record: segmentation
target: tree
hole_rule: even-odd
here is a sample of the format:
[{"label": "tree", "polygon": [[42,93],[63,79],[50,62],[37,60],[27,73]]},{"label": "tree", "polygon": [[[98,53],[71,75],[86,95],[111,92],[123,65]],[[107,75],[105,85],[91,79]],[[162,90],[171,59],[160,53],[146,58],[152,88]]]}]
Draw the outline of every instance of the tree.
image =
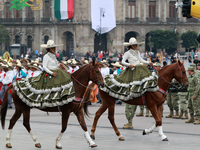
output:
[{"label": "tree", "polygon": [[1,25],[0,26],[0,38],[1,36],[0,41],[0,47],[2,51],[2,48],[3,44],[11,42],[10,41],[9,33],[6,29],[5,26]]},{"label": "tree", "polygon": [[196,40],[197,36],[197,32],[195,31],[188,31],[186,32],[181,35],[181,39],[183,42],[182,41],[182,46],[185,47],[186,50],[189,50],[191,48],[197,48],[198,46],[198,42]]},{"label": "tree", "polygon": [[150,47],[150,51],[151,53],[153,46],[154,48],[154,44],[151,40],[152,37],[150,36],[148,36],[148,46]]},{"label": "tree", "polygon": [[150,40],[150,44],[152,44],[153,42],[154,46],[153,44],[153,49],[166,49],[166,51],[168,51],[172,49],[176,49],[177,47],[177,42],[179,41],[180,37],[179,38],[179,33],[176,33],[176,35],[173,31],[167,30],[163,30],[157,29],[159,30],[154,30],[149,32],[149,37],[151,37]]}]

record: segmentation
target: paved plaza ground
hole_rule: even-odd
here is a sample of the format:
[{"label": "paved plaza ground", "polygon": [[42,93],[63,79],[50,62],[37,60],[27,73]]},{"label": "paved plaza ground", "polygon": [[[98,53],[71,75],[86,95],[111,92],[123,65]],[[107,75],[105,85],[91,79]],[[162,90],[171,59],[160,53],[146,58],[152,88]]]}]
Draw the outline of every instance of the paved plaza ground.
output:
[{"label": "paved plaza ground", "polygon": [[[127,122],[124,111],[125,111],[125,102],[121,105],[116,105],[115,110],[115,120],[118,127],[121,133],[125,137],[125,141],[118,141],[118,137],[116,136],[112,127],[107,117],[107,111],[103,114],[99,121],[96,132],[96,138],[95,142],[98,146],[93,150],[132,150],[130,149],[139,150],[143,149],[147,150],[199,150],[200,144],[200,125],[186,124],[185,120],[179,119],[163,118],[163,128],[164,134],[168,137],[169,141],[161,141],[157,131],[156,131],[149,135],[145,136],[141,135],[144,128],[150,128],[154,123],[154,119],[151,117],[134,117],[133,121],[134,129],[122,129],[123,125]],[[42,146],[41,150],[55,150],[55,139],[61,128],[61,117],[59,113],[51,113],[50,112],[48,116],[45,112],[40,111],[36,109],[31,109],[31,124],[32,130],[37,136]],[[69,120],[68,127],[62,139],[62,146],[64,150],[88,150],[90,149],[83,135],[84,133],[79,125],[75,115],[72,113]],[[11,139],[11,143],[13,147],[12,150],[35,150],[38,149],[34,147],[34,143],[32,139],[22,124],[22,116],[16,124],[13,130]],[[0,150],[6,150],[5,143],[5,138],[7,131],[9,120],[14,112],[14,108],[8,110],[6,122],[6,130],[0,130]],[[91,118],[86,119],[88,130],[90,132],[95,112],[100,106],[100,104],[94,104],[88,108],[91,114]],[[169,115],[169,110],[166,104],[164,106],[164,116]],[[139,113],[139,106],[137,109],[137,113]]]}]

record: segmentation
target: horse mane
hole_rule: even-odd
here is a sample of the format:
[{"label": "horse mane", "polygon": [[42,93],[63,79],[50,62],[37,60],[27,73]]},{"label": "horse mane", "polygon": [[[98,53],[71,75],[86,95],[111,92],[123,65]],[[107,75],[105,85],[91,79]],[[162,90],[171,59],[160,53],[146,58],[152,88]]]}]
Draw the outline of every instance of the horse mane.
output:
[{"label": "horse mane", "polygon": [[168,69],[170,68],[168,67],[171,67],[175,65],[177,63],[174,63],[170,65],[167,65],[158,71],[158,73],[162,73],[166,71]]}]

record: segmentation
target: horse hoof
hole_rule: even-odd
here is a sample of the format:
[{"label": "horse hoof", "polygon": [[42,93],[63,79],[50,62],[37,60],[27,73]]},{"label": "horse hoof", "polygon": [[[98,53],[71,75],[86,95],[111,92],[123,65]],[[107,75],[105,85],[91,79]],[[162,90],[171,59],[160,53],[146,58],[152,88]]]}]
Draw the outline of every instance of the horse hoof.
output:
[{"label": "horse hoof", "polygon": [[146,135],[146,133],[144,129],[142,135]]},{"label": "horse hoof", "polygon": [[94,144],[90,146],[91,148],[98,147],[96,146],[98,145]]},{"label": "horse hoof", "polygon": [[169,141],[168,138],[166,138],[161,141]]},{"label": "horse hoof", "polygon": [[57,150],[58,149],[62,149],[62,146],[58,146],[56,145]]},{"label": "horse hoof", "polygon": [[41,148],[41,144],[40,143],[36,143],[35,146],[35,147],[40,148]]},{"label": "horse hoof", "polygon": [[95,140],[95,136],[94,135],[90,135],[90,137],[94,140]]},{"label": "horse hoof", "polygon": [[8,148],[12,148],[11,144],[9,143],[7,143],[6,146]]},{"label": "horse hoof", "polygon": [[119,136],[119,141],[125,141],[125,139],[122,135],[120,138]]}]

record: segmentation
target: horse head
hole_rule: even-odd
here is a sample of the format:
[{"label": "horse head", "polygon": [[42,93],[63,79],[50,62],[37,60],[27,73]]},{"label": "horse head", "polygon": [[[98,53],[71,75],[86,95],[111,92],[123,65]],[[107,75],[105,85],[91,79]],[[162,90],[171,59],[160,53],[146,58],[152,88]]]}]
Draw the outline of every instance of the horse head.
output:
[{"label": "horse head", "polygon": [[99,64],[98,63],[100,62],[95,62],[94,58],[92,62],[90,62],[90,80],[94,82],[96,84],[97,84],[98,87],[104,87],[104,82],[101,72],[99,70]]},{"label": "horse head", "polygon": [[177,63],[178,67],[174,75],[174,78],[178,81],[182,88],[186,88],[187,87],[189,83],[188,84],[188,79],[186,73],[186,71],[184,67],[184,61],[180,62],[179,59]]}]

